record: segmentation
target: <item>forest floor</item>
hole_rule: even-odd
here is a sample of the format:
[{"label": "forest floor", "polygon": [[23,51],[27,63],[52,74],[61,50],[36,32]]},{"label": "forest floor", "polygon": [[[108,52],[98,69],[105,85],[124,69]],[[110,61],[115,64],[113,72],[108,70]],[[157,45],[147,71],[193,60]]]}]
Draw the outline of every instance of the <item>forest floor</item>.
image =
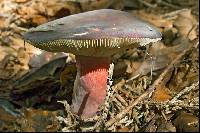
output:
[{"label": "forest floor", "polygon": [[[182,131],[186,132],[199,131],[199,0],[127,0],[55,0],[51,1],[45,0],[0,0],[0,131],[114,131],[147,132]],[[70,106],[72,98],[73,86],[76,74],[75,60],[74,55],[67,53],[52,53],[40,50],[25,42],[24,44],[23,35],[28,29],[39,25],[65,16],[102,8],[108,8],[126,11],[150,23],[158,28],[161,32],[163,36],[162,40],[153,44],[148,47],[141,47],[137,49],[130,49],[122,53],[114,55],[112,58],[114,66],[113,76],[110,80],[110,97],[104,101],[106,106],[100,108],[99,115],[89,119],[82,119],[70,112]]]}]

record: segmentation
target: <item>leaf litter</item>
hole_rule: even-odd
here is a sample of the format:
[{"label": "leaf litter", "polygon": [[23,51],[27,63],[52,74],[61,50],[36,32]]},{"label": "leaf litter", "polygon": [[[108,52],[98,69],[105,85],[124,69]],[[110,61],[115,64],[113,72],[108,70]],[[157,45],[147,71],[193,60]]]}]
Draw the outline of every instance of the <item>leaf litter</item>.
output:
[{"label": "leaf litter", "polygon": [[[149,132],[180,131],[198,131],[199,103],[199,55],[198,6],[198,1],[192,0],[186,0],[179,2],[165,0],[161,1],[155,0],[138,0],[134,1],[128,0],[98,0],[68,1],[58,0],[54,1],[40,0],[1,0],[0,5],[0,95],[0,131],[121,131],[132,131],[136,132],[141,131]],[[73,82],[75,79],[76,72],[74,55],[67,53],[50,53],[35,48],[28,44],[24,44],[22,36],[23,32],[30,28],[55,19],[82,12],[102,8],[110,8],[127,11],[154,25],[159,28],[163,35],[163,40],[148,47],[141,47],[137,49],[130,49],[122,53],[113,56],[114,63],[111,68],[108,88],[108,96],[96,116],[88,119],[82,119],[70,112],[71,97],[73,92]]]}]

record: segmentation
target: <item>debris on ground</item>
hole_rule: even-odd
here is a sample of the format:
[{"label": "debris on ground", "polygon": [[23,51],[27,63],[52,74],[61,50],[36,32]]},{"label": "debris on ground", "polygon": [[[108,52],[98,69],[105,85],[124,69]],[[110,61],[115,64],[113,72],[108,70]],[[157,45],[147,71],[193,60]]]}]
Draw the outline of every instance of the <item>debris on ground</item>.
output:
[{"label": "debris on ground", "polygon": [[[44,0],[0,0],[0,105],[0,131],[33,131],[37,132],[44,131],[99,131],[126,132],[199,132],[199,26],[199,0],[178,0],[174,1],[168,0],[85,0],[56,0],[52,1]],[[154,44],[136,49],[129,49],[112,57],[114,61],[114,69],[109,78],[108,96],[96,116],[92,118],[82,119],[71,112],[70,107],[72,100],[74,81],[76,76],[75,57],[70,53],[52,53],[40,50],[24,42],[23,35],[28,29],[53,20],[70,15],[88,11],[103,8],[113,9],[126,11],[155,26],[161,31],[163,36],[162,40]]]}]

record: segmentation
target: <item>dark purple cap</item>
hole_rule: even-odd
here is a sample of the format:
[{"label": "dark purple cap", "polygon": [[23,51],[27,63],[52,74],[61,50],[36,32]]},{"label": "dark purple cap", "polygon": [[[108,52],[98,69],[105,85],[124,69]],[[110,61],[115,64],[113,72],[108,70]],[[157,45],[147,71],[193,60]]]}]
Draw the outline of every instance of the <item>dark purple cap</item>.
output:
[{"label": "dark purple cap", "polygon": [[72,15],[59,19],[43,24],[35,28],[30,29],[29,31],[24,34],[24,39],[29,43],[36,47],[47,51],[54,52],[68,52],[72,53],[76,55],[93,56],[109,56],[117,52],[121,51],[125,49],[147,44],[151,42],[155,42],[161,40],[162,36],[158,29],[151,25],[135,17],[131,14],[123,11],[108,9],[101,9]]}]

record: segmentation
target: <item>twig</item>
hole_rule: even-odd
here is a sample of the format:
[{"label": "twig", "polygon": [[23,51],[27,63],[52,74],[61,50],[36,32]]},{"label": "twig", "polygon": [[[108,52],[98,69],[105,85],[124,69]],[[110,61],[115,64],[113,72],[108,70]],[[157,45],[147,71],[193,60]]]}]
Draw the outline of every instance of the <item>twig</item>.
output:
[{"label": "twig", "polygon": [[[163,110],[170,107],[174,107],[176,106],[180,108],[190,108],[194,110],[195,110],[199,109],[199,105],[198,100],[199,102],[199,97],[195,97],[195,98],[189,100],[189,102],[185,102],[180,100],[177,100],[173,102],[172,103],[170,99],[170,101],[161,102],[149,101],[145,101],[140,104],[140,105],[144,105],[155,106],[155,105],[159,107],[159,108]],[[191,103],[194,102],[196,103]]]},{"label": "twig", "polygon": [[64,104],[65,109],[69,115],[74,121],[75,119],[75,117],[73,113],[71,112],[70,107],[70,106],[66,100],[62,101],[58,101],[56,102]]},{"label": "twig", "polygon": [[190,10],[186,8],[178,10],[168,13],[167,13],[161,16],[164,18],[169,18],[173,17],[182,12],[185,11]]},{"label": "twig", "polygon": [[181,8],[177,6],[164,1],[165,0],[156,0],[157,3],[162,5],[167,6],[174,9],[179,9]]},{"label": "twig", "polygon": [[146,6],[151,8],[155,8],[156,6],[157,5],[153,5],[143,0],[138,0],[139,2]]},{"label": "twig", "polygon": [[127,80],[126,81],[127,84],[128,82],[133,80],[139,77],[141,75],[139,74],[136,75]]},{"label": "twig", "polygon": [[177,98],[181,98],[180,97],[188,92],[189,92],[193,89],[194,89],[199,85],[199,81],[195,83],[194,83],[190,86],[189,87],[185,87],[185,89],[184,89],[177,94],[172,100],[169,101],[172,103],[173,103],[179,99]]},{"label": "twig", "polygon": [[116,115],[116,117],[111,119],[107,122],[106,122],[105,126],[108,127],[112,126],[114,122],[115,123],[117,121],[118,121],[125,116],[126,112],[127,113],[135,106],[146,97],[153,92],[158,85],[162,82],[165,76],[174,66],[189,50],[194,46],[192,45],[190,46],[178,55],[169,65],[164,71],[158,78],[158,79],[154,81],[153,85],[145,92],[139,97],[135,100],[134,99],[131,101],[129,106],[125,108],[122,112]]},{"label": "twig", "polygon": [[127,113],[136,105],[141,101],[152,92],[153,92],[152,88],[149,88],[148,90],[135,100],[133,100],[131,101],[129,106],[125,108],[122,112],[117,115],[116,116],[116,117],[112,119],[105,123],[107,124],[104,126],[108,127],[112,126],[112,124],[116,122],[117,121],[118,121]]}]

